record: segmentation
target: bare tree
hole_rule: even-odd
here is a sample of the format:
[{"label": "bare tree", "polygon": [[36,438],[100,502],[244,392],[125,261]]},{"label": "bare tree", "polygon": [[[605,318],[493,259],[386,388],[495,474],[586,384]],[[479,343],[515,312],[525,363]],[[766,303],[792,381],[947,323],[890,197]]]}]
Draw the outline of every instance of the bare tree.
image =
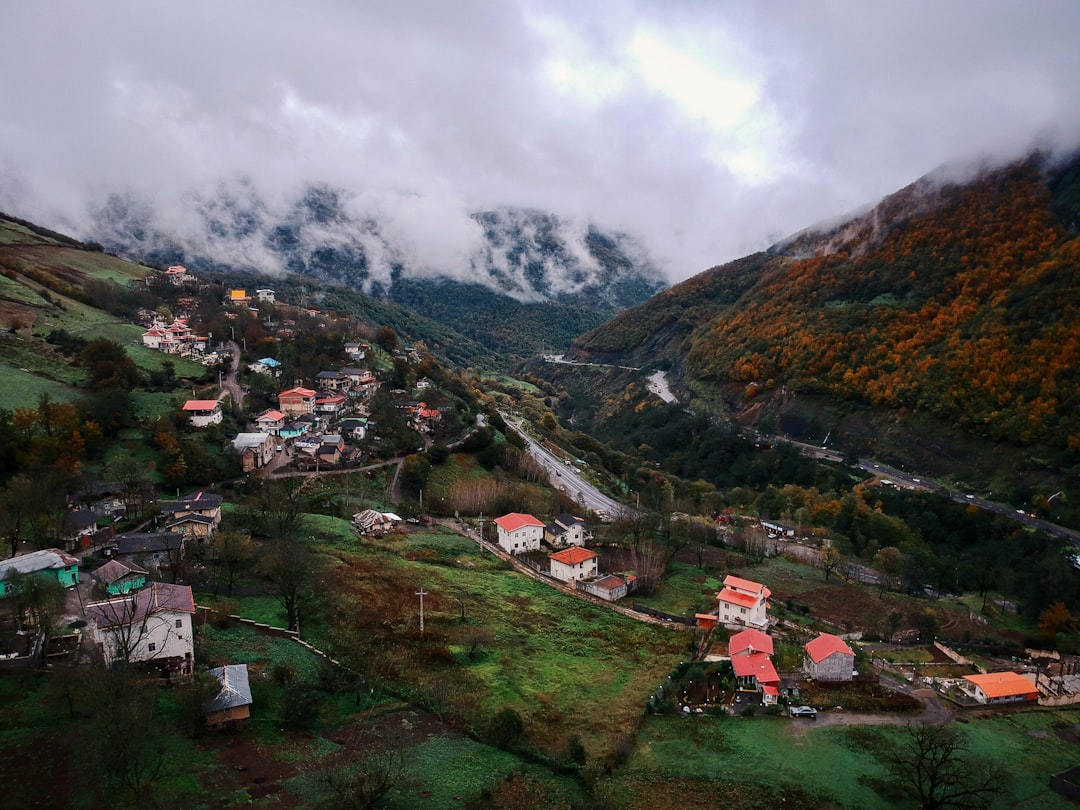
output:
[{"label": "bare tree", "polygon": [[93,703],[102,708],[92,714],[87,745],[109,790],[125,794],[135,804],[150,803],[155,793],[155,783],[165,765],[169,731],[167,725],[156,714],[157,688],[127,671],[103,671],[94,681]]},{"label": "bare tree", "polygon": [[318,584],[322,573],[323,561],[313,548],[313,543],[307,538],[302,539],[296,536],[287,536],[267,541],[260,550],[256,569],[272,588],[275,597],[286,613],[288,629],[299,632],[301,615],[319,599]]},{"label": "bare tree", "polygon": [[1008,796],[1007,778],[1003,770],[991,761],[972,755],[961,732],[955,725],[910,725],[903,739],[887,756],[886,763],[893,776],[891,783],[916,799],[923,810],[965,810],[986,807]]},{"label": "bare tree", "polygon": [[330,794],[318,806],[328,808],[345,808],[349,810],[370,810],[379,806],[392,790],[400,784],[404,778],[409,762],[406,752],[407,743],[392,736],[388,738],[369,733],[365,735],[358,734],[345,745],[355,750],[358,755],[353,762],[324,772],[323,781]]},{"label": "bare tree", "polygon": [[842,560],[842,555],[836,547],[830,544],[822,549],[820,556],[820,565],[825,575],[825,579],[827,582],[831,574],[840,564]]},{"label": "bare tree", "polygon": [[252,559],[255,549],[250,535],[235,529],[220,530],[211,541],[211,549],[213,564],[215,571],[215,588],[220,584],[226,587],[227,596],[231,597],[236,582]]},{"label": "bare tree", "polygon": [[170,641],[179,638],[187,625],[181,621],[182,628],[176,627],[174,611],[170,607],[172,593],[167,589],[174,588],[179,591],[190,591],[185,587],[166,585],[155,582],[145,589],[123,596],[87,604],[87,616],[96,626],[101,639],[105,662],[109,667],[119,665],[123,667],[138,662],[147,662],[163,657],[170,646]]}]

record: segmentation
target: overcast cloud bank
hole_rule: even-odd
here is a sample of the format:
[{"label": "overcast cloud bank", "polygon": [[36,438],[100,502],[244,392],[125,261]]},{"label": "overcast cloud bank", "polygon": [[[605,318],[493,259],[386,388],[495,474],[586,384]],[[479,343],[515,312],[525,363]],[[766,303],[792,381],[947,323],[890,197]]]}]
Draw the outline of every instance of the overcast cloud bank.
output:
[{"label": "overcast cloud bank", "polygon": [[551,211],[565,220],[636,234],[673,281],[757,249],[809,225],[871,203],[943,164],[1013,159],[1036,147],[1064,149],[1080,144],[1080,4],[1073,2],[806,2],[705,4],[694,2],[412,2],[408,3],[262,2],[160,4],[60,2],[8,4],[1,29],[0,207],[14,214],[93,238],[93,209],[115,191],[151,200],[157,217],[200,240],[212,237],[193,232],[220,189],[251,196],[273,216],[311,182],[347,189],[356,218],[376,217],[391,244],[418,267],[465,277],[482,235],[472,213],[506,206]]}]

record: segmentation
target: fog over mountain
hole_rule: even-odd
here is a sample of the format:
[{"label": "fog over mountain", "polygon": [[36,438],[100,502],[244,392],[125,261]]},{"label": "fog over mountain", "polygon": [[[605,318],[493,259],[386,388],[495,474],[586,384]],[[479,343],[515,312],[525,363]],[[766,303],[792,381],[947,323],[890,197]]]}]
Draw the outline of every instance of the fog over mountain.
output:
[{"label": "fog over mountain", "polygon": [[[379,205],[379,200],[318,184],[298,190],[297,197],[266,200],[248,181],[238,181],[229,185],[219,184],[215,196],[190,195],[183,207],[160,207],[142,196],[114,194],[94,210],[90,231],[108,250],[156,265],[183,263],[194,269],[226,268],[275,275],[294,273],[337,283],[373,294],[386,294],[398,279],[440,279],[479,284],[522,302],[565,299],[587,293],[598,298],[596,302],[617,307],[635,304],[663,286],[662,276],[638,241],[625,234],[602,233],[587,221],[563,219],[543,212],[512,209],[463,214],[453,237],[444,230],[430,239],[424,221],[401,222],[402,209]],[[406,208],[420,218],[427,199],[416,195]],[[431,215],[431,228],[437,231],[446,221]]]},{"label": "fog over mountain", "polygon": [[[940,165],[1015,158],[1035,147],[1072,147],[1080,138],[1079,3],[1064,1],[965,0],[884,4],[829,0],[761,4],[639,0],[617,8],[603,2],[411,2],[383,4],[261,2],[158,4],[56,2],[7,4],[1,29],[0,209],[92,239],[103,209],[120,198],[148,207],[158,230],[214,256],[230,251],[252,264],[274,269],[276,252],[259,240],[204,231],[205,223],[249,215],[262,224],[281,222],[310,188],[337,188],[349,217],[379,225],[350,237],[363,243],[372,279],[396,265],[463,278],[497,263],[473,260],[487,249],[479,211],[543,211],[557,217],[563,246],[579,253],[586,222],[604,233],[632,234],[672,281],[752,251],[801,228],[874,202]],[[302,238],[321,236],[313,223]]]}]

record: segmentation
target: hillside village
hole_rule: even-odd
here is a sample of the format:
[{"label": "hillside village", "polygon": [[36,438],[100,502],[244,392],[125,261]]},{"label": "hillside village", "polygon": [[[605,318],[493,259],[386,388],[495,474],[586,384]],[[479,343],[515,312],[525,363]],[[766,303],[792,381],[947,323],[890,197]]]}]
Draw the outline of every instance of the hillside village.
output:
[{"label": "hillside village", "polygon": [[[977,664],[931,636],[909,635],[907,647],[926,646],[935,660],[918,665],[889,654],[890,639],[833,624],[805,625],[790,604],[776,605],[772,587],[729,571],[709,597],[710,607],[680,617],[638,602],[641,576],[634,560],[612,549],[619,521],[634,523],[635,509],[620,515],[590,514],[565,501],[555,501],[544,520],[522,510],[478,517],[424,504],[424,480],[413,470],[483,437],[480,448],[491,446],[489,422],[498,413],[447,391],[447,376],[420,347],[401,348],[384,332],[341,333],[331,350],[339,361],[305,368],[289,361],[287,345],[303,329],[326,331],[334,316],[281,302],[271,289],[228,291],[214,333],[196,333],[198,277],[175,265],[152,284],[173,291],[158,307],[140,310],[143,347],[207,367],[219,377],[177,405],[177,415],[194,434],[221,437],[233,479],[186,491],[141,493],[141,506],[121,481],[94,480],[69,507],[46,549],[24,543],[0,565],[1,669],[105,666],[192,692],[199,685],[198,728],[240,734],[272,710],[261,697],[273,671],[216,653],[210,661],[200,658],[200,633],[231,620],[308,650],[342,674],[350,669],[301,634],[303,608],[283,597],[285,627],[227,614],[234,584],[269,575],[253,552],[235,552],[253,539],[251,529],[223,525],[241,507],[224,496],[244,483],[315,482],[349,474],[382,475],[383,504],[344,514],[356,543],[399,544],[433,529],[454,533],[509,571],[519,572],[570,598],[688,640],[678,668],[647,699],[647,709],[657,715],[787,717],[793,724],[851,706],[908,717],[921,712],[969,712],[990,706],[1069,706],[1080,701],[1077,658],[1033,649],[1021,660],[984,655]],[[762,539],[760,556],[808,560],[816,567],[828,550],[781,521],[723,513],[708,528],[708,546],[732,548],[734,522]],[[63,609],[49,608],[38,592],[42,582],[65,589]],[[283,570],[301,567],[306,550],[286,546]],[[477,632],[465,646],[470,662],[487,641]],[[420,599],[420,639],[424,636],[424,602]],[[671,522],[690,518],[673,512]]]}]

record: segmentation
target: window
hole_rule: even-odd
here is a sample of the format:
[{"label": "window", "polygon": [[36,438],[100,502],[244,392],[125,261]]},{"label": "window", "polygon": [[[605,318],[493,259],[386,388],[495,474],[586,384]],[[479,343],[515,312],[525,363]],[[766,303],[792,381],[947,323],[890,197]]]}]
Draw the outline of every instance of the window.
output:
[{"label": "window", "polygon": [[740,610],[741,614],[745,614],[747,613],[747,609],[745,608],[740,608]]},{"label": "window", "polygon": [[156,643],[152,642],[148,644],[148,651],[153,653],[156,649]]},{"label": "window", "polygon": [[175,622],[175,627],[178,628],[182,628],[183,624],[182,619],[176,619]]}]

